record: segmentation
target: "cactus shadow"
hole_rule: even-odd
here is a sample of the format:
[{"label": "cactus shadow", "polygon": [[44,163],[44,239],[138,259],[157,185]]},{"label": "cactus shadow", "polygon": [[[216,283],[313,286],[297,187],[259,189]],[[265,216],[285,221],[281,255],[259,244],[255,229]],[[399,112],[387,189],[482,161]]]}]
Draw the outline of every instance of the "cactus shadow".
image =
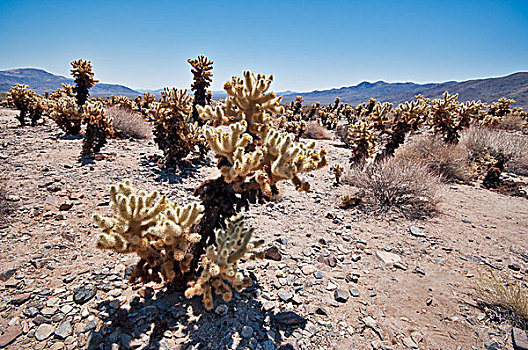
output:
[{"label": "cactus shadow", "polygon": [[[224,302],[219,298],[215,297],[215,307],[210,312],[204,308],[201,298],[186,299],[182,291],[165,287],[148,297],[136,297],[129,305],[114,308],[115,303],[113,299],[101,301],[97,306],[98,310],[108,316],[102,326],[91,331],[88,335],[86,349],[110,349],[113,344],[117,344],[120,349],[139,348],[148,349],[243,349],[248,347],[255,348],[257,344],[280,344],[297,329],[306,327],[306,319],[292,312],[273,313],[264,311],[262,303],[254,298],[260,289],[257,283],[242,292],[234,293],[232,301]],[[241,337],[243,327],[251,327],[245,329],[245,338]]]},{"label": "cactus shadow", "polygon": [[154,180],[158,182],[165,182],[169,184],[178,184],[182,183],[184,179],[192,178],[198,176],[201,168],[210,164],[206,161],[200,160],[191,160],[187,162],[182,162],[181,164],[171,167],[158,167],[151,170],[157,175]]}]

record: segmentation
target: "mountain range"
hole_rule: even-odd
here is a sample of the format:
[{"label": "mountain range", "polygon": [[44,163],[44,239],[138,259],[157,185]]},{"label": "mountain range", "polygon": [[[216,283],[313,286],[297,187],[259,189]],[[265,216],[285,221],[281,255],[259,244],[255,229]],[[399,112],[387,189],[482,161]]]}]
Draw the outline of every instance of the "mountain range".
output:
[{"label": "mountain range", "polygon": [[[363,82],[358,85],[324,90],[317,90],[309,92],[299,92],[285,91],[277,95],[283,95],[283,103],[289,103],[297,96],[303,96],[306,105],[317,102],[324,104],[332,104],[336,97],[340,97],[340,101],[355,105],[368,101],[371,97],[383,102],[390,102],[396,104],[413,99],[415,95],[421,94],[428,98],[439,98],[445,90],[452,94],[458,92],[460,101],[473,100],[481,100],[489,103],[495,101],[501,97],[513,98],[517,101],[516,107],[528,108],[528,72],[519,72],[503,77],[469,80],[460,82],[450,81],[439,83],[418,84],[410,82],[398,83],[389,83],[382,81],[372,82]],[[17,83],[25,84],[40,94],[46,91],[53,91],[60,87],[62,83],[73,84],[72,79],[52,74],[40,69],[32,68],[22,68],[12,70],[0,71],[0,92],[7,92],[9,88]],[[122,85],[98,83],[90,91],[91,96],[99,96],[122,95],[133,97],[147,91],[159,96],[162,89],[152,90],[134,90]],[[226,93],[222,91],[213,91],[213,98],[218,99],[226,97]]]}]

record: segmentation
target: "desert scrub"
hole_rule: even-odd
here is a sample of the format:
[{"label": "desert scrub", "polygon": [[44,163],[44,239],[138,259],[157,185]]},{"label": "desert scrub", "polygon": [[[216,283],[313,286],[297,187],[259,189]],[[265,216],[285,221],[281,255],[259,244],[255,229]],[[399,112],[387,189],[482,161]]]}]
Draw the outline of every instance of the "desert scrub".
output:
[{"label": "desert scrub", "polygon": [[105,112],[112,121],[112,126],[114,130],[115,136],[132,138],[137,139],[148,139],[152,138],[152,127],[149,123],[145,121],[143,117],[137,113],[126,109],[115,106],[105,106]]},{"label": "desert scrub", "polygon": [[525,282],[519,281],[509,281],[501,279],[493,274],[488,277],[477,280],[473,286],[474,295],[481,307],[485,309],[491,318],[501,323],[507,321],[523,329],[527,329],[528,325],[528,287]]},{"label": "desert scrub", "polygon": [[333,138],[332,134],[323,126],[318,123],[320,122],[315,121],[311,120],[313,121],[308,121],[306,124],[306,129],[303,134],[303,137],[318,140],[325,139],[329,140]]},{"label": "desert scrub", "polygon": [[404,162],[414,162],[423,163],[432,173],[437,175],[444,181],[454,181],[467,182],[471,176],[471,172],[468,155],[462,146],[454,144],[445,144],[443,140],[438,136],[429,134],[421,134],[412,138],[402,146],[397,149],[394,156],[398,159]]},{"label": "desert scrub", "polygon": [[438,177],[431,172],[426,165],[419,162],[408,162],[393,158],[389,158],[364,167],[360,166],[353,166],[346,175],[345,182],[359,189],[359,195],[367,201],[370,200],[379,211],[397,210],[407,217],[419,219],[435,214],[437,201],[436,192],[440,182]]},{"label": "desert scrub", "polygon": [[7,106],[12,107],[19,110],[19,115],[16,117],[20,124],[20,126],[26,126],[26,117],[30,116],[32,120],[32,124],[36,124],[37,118],[34,122],[31,116],[31,110],[35,102],[36,96],[34,91],[28,88],[28,85],[17,84],[9,89],[6,95]]},{"label": "desert scrub", "polygon": [[[110,187],[110,202],[115,215],[111,217],[94,216],[96,223],[104,229],[98,240],[98,247],[124,253],[137,253],[140,259],[131,278],[146,282],[153,281],[188,287],[185,293],[186,297],[201,296],[206,309],[212,309],[214,293],[219,294],[226,302],[232,298],[232,289],[240,290],[250,285],[251,281],[237,264],[263,255],[254,251],[263,241],[252,241],[253,229],[245,227],[240,211],[251,204],[262,203],[278,192],[276,185],[279,181],[290,180],[300,191],[307,191],[310,185],[299,178],[300,174],[318,169],[326,165],[325,149],[316,150],[314,145],[305,145],[294,142],[294,136],[274,129],[271,123],[272,114],[281,113],[280,98],[267,92],[273,77],[244,71],[244,79],[235,77],[223,86],[230,97],[214,108],[210,106],[198,107],[201,119],[210,121],[204,132],[207,142],[216,155],[221,176],[215,179],[206,180],[193,192],[202,201],[180,206],[155,192],[149,193],[135,189],[129,181]],[[167,106],[172,100],[178,106],[185,101],[186,115],[191,109],[191,103],[182,94],[173,89],[175,101],[166,97]]]},{"label": "desert scrub", "polygon": [[101,102],[88,102],[84,107],[83,120],[86,125],[86,129],[82,147],[81,155],[86,155],[99,152],[106,143],[108,138],[113,136],[112,122],[105,113]]},{"label": "desert scrub", "polygon": [[508,160],[505,165],[505,170],[518,175],[528,175],[528,137],[518,132],[511,132],[485,127],[474,126],[463,133],[460,141],[460,145],[468,154],[470,161],[477,163],[485,162],[489,158],[497,158],[502,157]]}]

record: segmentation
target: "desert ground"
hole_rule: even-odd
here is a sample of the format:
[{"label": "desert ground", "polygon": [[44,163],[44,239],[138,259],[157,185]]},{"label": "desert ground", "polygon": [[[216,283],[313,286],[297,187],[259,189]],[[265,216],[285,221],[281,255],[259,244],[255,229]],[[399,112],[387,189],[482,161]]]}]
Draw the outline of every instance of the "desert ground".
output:
[{"label": "desert ground", "polygon": [[[200,298],[186,299],[181,291],[158,285],[130,285],[125,276],[138,257],[95,249],[95,238],[100,231],[90,218],[95,212],[110,216],[108,186],[129,178],[138,188],[150,191],[156,189],[174,201],[185,203],[197,200],[191,193],[202,181],[219,175],[212,157],[207,161],[179,172],[162,171],[151,157],[161,153],[152,140],[112,139],[97,159],[91,162],[80,161],[81,138],[66,138],[58,127],[50,122],[33,127],[18,128],[14,110],[0,109],[0,172],[6,183],[7,202],[13,211],[0,226],[0,348],[17,349],[388,349],[512,349],[511,325],[490,319],[492,315],[479,308],[472,289],[480,278],[493,275],[524,281],[528,278],[528,199],[504,195],[472,185],[444,183],[439,190],[439,213],[425,220],[409,220],[396,212],[382,213],[340,207],[340,197],[350,192],[348,184],[336,186],[329,167],[303,176],[312,184],[309,193],[298,193],[290,183],[281,185],[281,195],[264,205],[254,205],[245,214],[258,237],[266,240],[265,248],[279,248],[275,257],[242,264],[255,280],[255,284],[226,303],[217,297],[212,311],[205,310]],[[350,151],[337,139],[316,141],[327,149],[330,164],[347,164]]]}]

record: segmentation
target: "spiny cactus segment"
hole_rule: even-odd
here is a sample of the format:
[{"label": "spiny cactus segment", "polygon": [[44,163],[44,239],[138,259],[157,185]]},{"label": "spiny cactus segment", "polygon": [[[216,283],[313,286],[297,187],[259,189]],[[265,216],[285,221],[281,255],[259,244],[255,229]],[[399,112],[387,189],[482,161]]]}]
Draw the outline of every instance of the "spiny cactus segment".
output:
[{"label": "spiny cactus segment", "polygon": [[211,93],[208,94],[207,88],[211,85],[213,73],[212,72],[214,62],[210,60],[205,56],[200,55],[195,59],[188,59],[189,63],[192,67],[191,71],[193,75],[194,82],[191,86],[191,90],[194,92],[194,96],[192,117],[195,122],[200,122],[197,106],[204,106],[210,103],[211,99]]},{"label": "spiny cactus segment", "polygon": [[82,155],[99,152],[102,147],[106,144],[108,138],[112,137],[114,133],[112,128],[111,121],[105,113],[101,102],[88,102],[85,106],[83,114],[83,120],[86,125],[86,130],[82,148]]}]

